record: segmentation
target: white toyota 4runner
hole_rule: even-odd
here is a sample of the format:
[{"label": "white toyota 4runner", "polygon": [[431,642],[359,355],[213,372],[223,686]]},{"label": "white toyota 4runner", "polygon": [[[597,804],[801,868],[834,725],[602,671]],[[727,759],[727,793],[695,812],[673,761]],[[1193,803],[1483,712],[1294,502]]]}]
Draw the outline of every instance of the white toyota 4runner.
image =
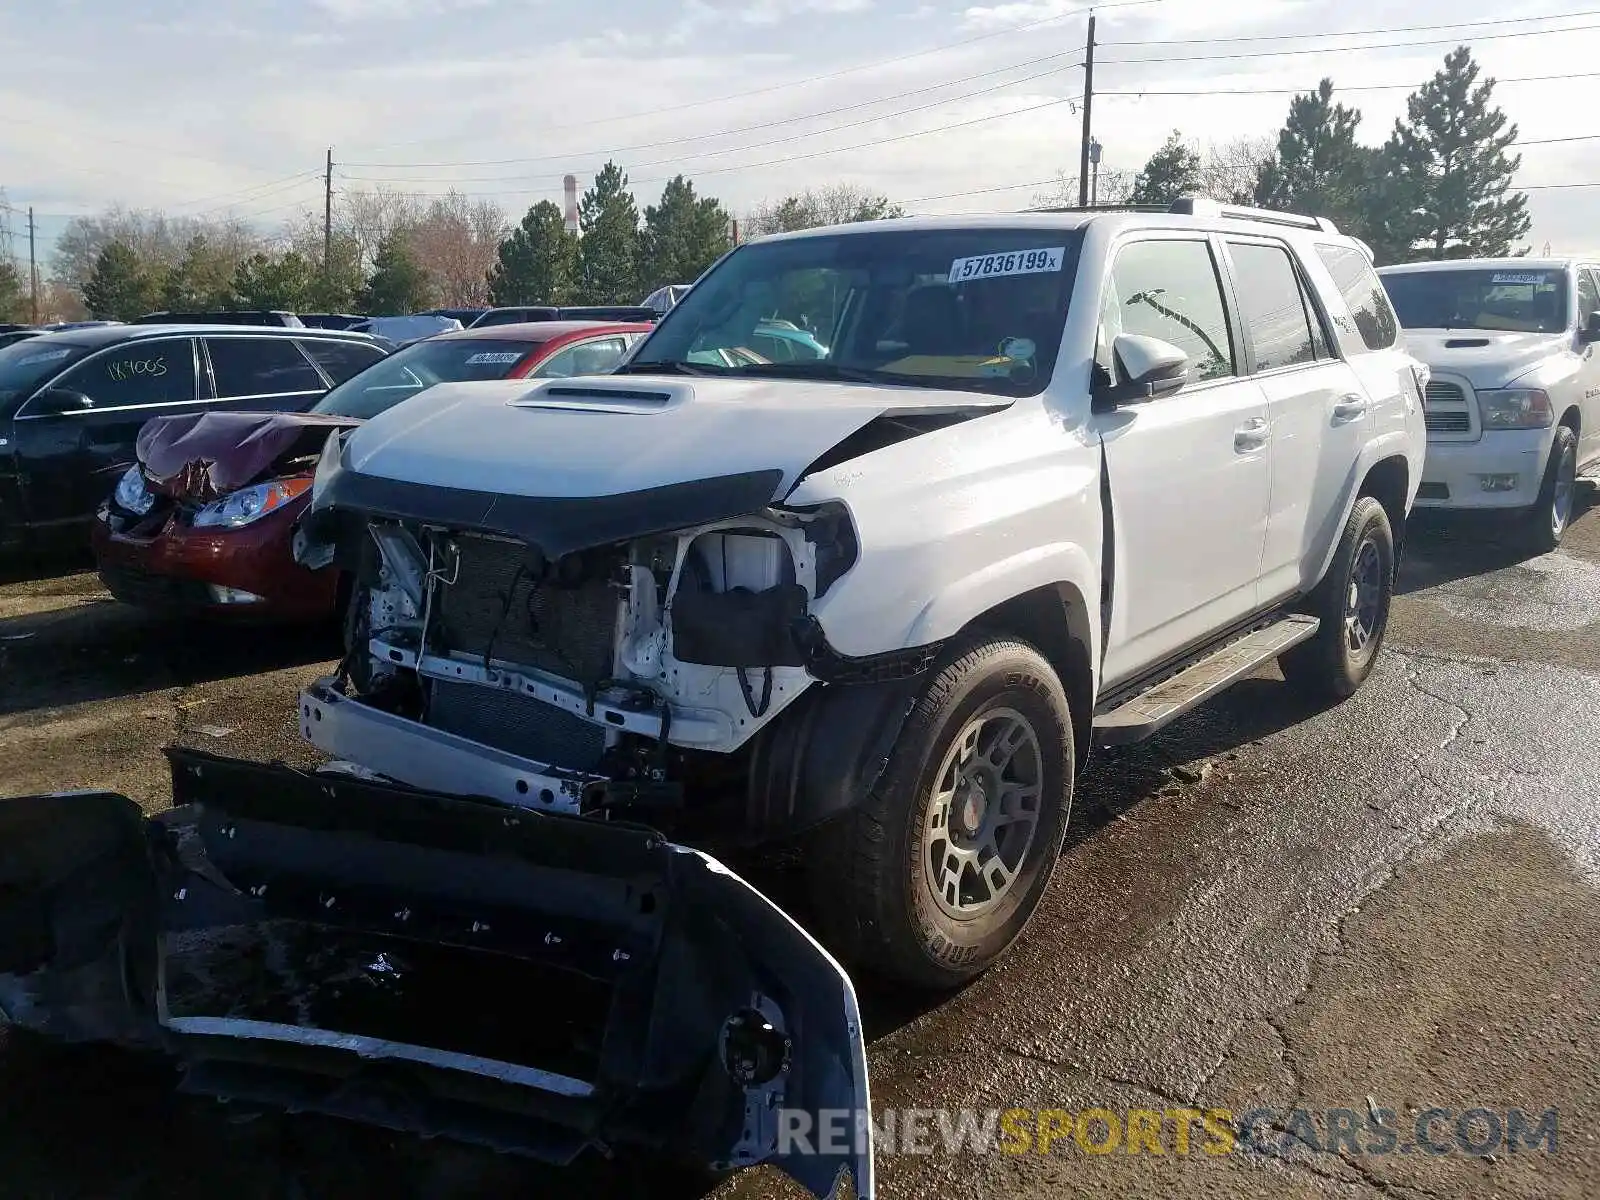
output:
[{"label": "white toyota 4runner", "polygon": [[1571,518],[1576,476],[1600,462],[1600,359],[1593,344],[1600,339],[1600,269],[1571,260],[1512,258],[1419,263],[1384,268],[1379,274],[1404,326],[1407,348],[1431,369],[1425,400],[1428,451],[1417,502],[1419,507],[1478,510],[1516,510],[1530,547],[1543,552],[1557,547]]},{"label": "white toyota 4runner", "polygon": [[[303,733],[318,746],[385,779],[529,808],[640,819],[702,845],[765,842],[807,833],[818,920],[848,959],[920,985],[950,986],[981,971],[1017,936],[1038,903],[1062,844],[1075,777],[1091,746],[1136,741],[1273,657],[1291,682],[1340,699],[1365,680],[1384,635],[1402,530],[1423,470],[1422,368],[1401,348],[1397,321],[1364,247],[1321,220],[1188,200],[1166,213],[1108,211],[889,221],[776,236],[737,247],[702,278],[613,377],[438,386],[327,444],[296,551],[309,566],[337,563],[358,577],[345,670],[302,696]],[[817,360],[769,362],[744,352],[758,324],[779,316],[810,328],[828,351]]]}]

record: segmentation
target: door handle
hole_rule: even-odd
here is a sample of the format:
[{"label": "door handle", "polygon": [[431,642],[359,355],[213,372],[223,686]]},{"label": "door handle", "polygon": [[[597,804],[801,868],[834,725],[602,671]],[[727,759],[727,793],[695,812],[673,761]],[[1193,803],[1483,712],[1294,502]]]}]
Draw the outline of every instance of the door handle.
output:
[{"label": "door handle", "polygon": [[1244,453],[1259,449],[1267,442],[1269,434],[1269,424],[1265,418],[1256,417],[1237,427],[1234,432],[1234,444],[1236,452]]},{"label": "door handle", "polygon": [[1368,399],[1360,394],[1348,394],[1341,397],[1332,409],[1332,419],[1335,424],[1344,423],[1354,420],[1364,415],[1368,409]]}]

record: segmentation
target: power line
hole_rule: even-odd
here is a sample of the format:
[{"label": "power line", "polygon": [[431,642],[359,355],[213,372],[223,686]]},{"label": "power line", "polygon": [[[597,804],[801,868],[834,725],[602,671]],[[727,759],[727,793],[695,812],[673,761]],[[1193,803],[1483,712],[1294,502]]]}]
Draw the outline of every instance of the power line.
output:
[{"label": "power line", "polygon": [[[1315,88],[1302,86],[1283,88],[1144,89],[1108,90],[1096,89],[1096,98],[1111,96],[1122,97],[1169,96],[1194,97],[1224,95],[1296,95],[1308,93]],[[1600,77],[1600,72],[1584,72],[1501,78],[1494,79],[1495,85],[1558,81]],[[1373,91],[1413,90],[1424,85],[1427,81],[1416,82],[1366,85],[1335,85],[1334,93]]]},{"label": "power line", "polygon": [[1511,143],[1511,148],[1516,148],[1596,140],[1600,140],[1600,134],[1594,135],[1578,135],[1524,140]]},{"label": "power line", "polygon": [[[777,126],[792,124],[851,111],[948,88],[1073,55],[1077,50],[1068,50],[903,92],[796,116],[733,129],[599,150],[493,160],[474,160],[407,163],[360,161],[347,162],[342,165],[363,168],[417,169],[514,165],[528,163],[600,157],[768,130]],[[996,89],[1026,82],[1081,65],[1074,63],[1065,68],[1059,68],[996,85]],[[886,114],[882,120],[898,114]],[[947,98],[944,102],[963,97]]]},{"label": "power line", "polygon": [[[1044,18],[890,58],[863,63],[833,71],[741,92],[647,110],[598,118],[548,128],[553,132],[631,120],[693,109],[804,86],[870,70],[876,70],[1000,37],[1016,34],[1085,14],[1091,10],[1098,12],[1159,4],[1167,0],[1112,0],[1107,3],[1089,4]],[[388,143],[373,149],[430,144],[447,139],[442,137]]]},{"label": "power line", "polygon": [[[228,201],[217,206],[217,208],[229,207],[235,203],[242,203],[251,198],[257,199],[278,190],[287,185],[300,182],[310,177],[315,172],[301,171],[284,178],[242,189],[236,189],[193,200],[178,202],[171,207],[178,208],[185,208],[195,205],[206,205],[218,201]],[[217,209],[216,208],[208,208],[190,215],[199,216]]]},{"label": "power line", "polygon": [[[820,129],[722,149],[695,152],[681,158],[666,158],[635,164],[638,169],[681,164],[689,160],[714,157],[788,143],[798,139],[822,136],[896,118],[993,93],[1014,86],[1077,68],[1081,64],[1072,63],[1004,83],[906,108]],[[357,174],[344,177],[356,182],[413,184],[417,183],[454,184],[480,182],[544,181],[552,181],[560,177],[553,174],[506,175],[478,177],[412,178],[385,176],[366,176]],[[591,158],[599,155],[572,155],[571,158]],[[693,168],[696,174],[716,173]],[[1077,97],[1069,97],[1059,102],[1075,101]]]},{"label": "power line", "polygon": [[[1079,102],[1078,97],[1070,96],[1053,99],[1025,107],[916,131],[861,142],[850,145],[777,158],[754,163],[738,164],[694,171],[696,178],[736,171],[752,170],[854,151],[913,139],[961,128],[1022,115],[1065,104]],[[481,198],[500,196],[522,196],[539,189],[535,186],[486,192],[476,191],[467,194]],[[631,187],[668,182],[671,176],[629,180]],[[358,177],[343,177],[354,180]]]},{"label": "power line", "polygon": [[[1321,47],[1293,47],[1281,49],[1228,53],[1109,59],[1103,61],[1107,64],[1123,65],[1177,63],[1247,59],[1296,55],[1345,53],[1442,45],[1458,43],[1461,39],[1453,37],[1441,39],[1416,40],[1355,46]],[[1554,29],[1528,30],[1481,35],[1474,40],[1481,41],[1544,36],[1600,29],[1600,25],[1589,24]]]},{"label": "power line", "polygon": [[1454,22],[1402,27],[1292,34],[1262,35],[1247,35],[1205,38],[1101,42],[1101,46],[1147,46],[1213,44],[1229,44],[1245,42],[1299,40],[1314,37],[1371,36],[1432,31],[1450,29],[1478,28],[1497,25],[1519,24],[1597,16],[1600,10],[1579,11],[1467,22]]}]

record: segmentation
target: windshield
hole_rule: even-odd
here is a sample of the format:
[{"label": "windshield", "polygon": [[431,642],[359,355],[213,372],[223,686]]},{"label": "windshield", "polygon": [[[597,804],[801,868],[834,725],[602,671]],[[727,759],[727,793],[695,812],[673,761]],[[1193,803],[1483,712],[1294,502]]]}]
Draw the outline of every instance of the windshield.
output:
[{"label": "windshield", "polygon": [[0,348],[0,403],[32,392],[39,384],[92,352],[92,347],[55,341],[47,336],[25,339]]},{"label": "windshield", "polygon": [[994,228],[877,230],[752,243],[735,251],[677,302],[623,370],[633,373],[691,368],[698,373],[870,381],[1025,395],[1042,392],[1054,367],[1076,268],[1081,235],[1074,229]]},{"label": "windshield", "polygon": [[528,354],[539,348],[536,342],[464,338],[452,340],[431,340],[411,345],[380,361],[330,390],[310,411],[366,420],[437,383],[505,379]]},{"label": "windshield", "polygon": [[1568,321],[1568,275],[1564,269],[1444,269],[1386,274],[1381,277],[1404,329],[1474,329],[1492,331],[1556,333],[1566,330]]}]

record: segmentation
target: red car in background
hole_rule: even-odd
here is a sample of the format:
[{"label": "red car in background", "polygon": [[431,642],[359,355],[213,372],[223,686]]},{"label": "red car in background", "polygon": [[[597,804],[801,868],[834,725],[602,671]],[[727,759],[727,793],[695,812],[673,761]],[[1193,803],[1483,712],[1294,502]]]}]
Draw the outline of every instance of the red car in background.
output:
[{"label": "red car in background", "polygon": [[342,584],[336,571],[309,572],[292,559],[292,527],[309,502],[314,465],[327,437],[335,430],[350,428],[439,382],[517,378],[554,378],[610,372],[651,324],[553,321],[488,327],[439,335],[410,345],[344,381],[305,413],[216,412],[153,419],[139,433],[136,462],[97,513],[92,536],[100,579],[118,601],[171,611],[292,620],[328,619],[336,613]]}]

